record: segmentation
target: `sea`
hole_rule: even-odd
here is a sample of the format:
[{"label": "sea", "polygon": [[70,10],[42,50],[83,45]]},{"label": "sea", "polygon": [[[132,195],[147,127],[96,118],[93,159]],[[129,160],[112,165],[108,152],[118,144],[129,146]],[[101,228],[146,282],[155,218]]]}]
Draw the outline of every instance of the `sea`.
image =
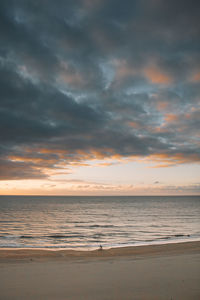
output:
[{"label": "sea", "polygon": [[100,245],[105,248],[159,244],[192,241],[200,241],[200,196],[97,196],[0,196],[0,248],[35,248],[88,250],[98,249]]}]

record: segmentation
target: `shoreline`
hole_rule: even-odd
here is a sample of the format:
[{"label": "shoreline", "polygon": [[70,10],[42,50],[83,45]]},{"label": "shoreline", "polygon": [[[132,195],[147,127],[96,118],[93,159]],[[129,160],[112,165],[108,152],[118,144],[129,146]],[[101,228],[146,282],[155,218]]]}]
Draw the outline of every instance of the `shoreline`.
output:
[{"label": "shoreline", "polygon": [[40,250],[57,251],[64,250],[88,252],[96,250],[102,245],[103,249],[107,250],[115,248],[121,248],[134,247],[143,246],[145,247],[157,245],[178,244],[186,243],[191,242],[200,242],[200,236],[193,237],[190,235],[184,235],[180,234],[182,235],[176,235],[179,237],[173,238],[161,238],[153,240],[139,241],[135,241],[131,243],[125,243],[121,244],[116,243],[112,244],[103,243],[99,242],[94,245],[80,246],[81,245],[71,246],[57,246],[53,245],[45,246],[28,246],[20,245],[14,246],[4,245],[0,245],[0,251],[3,250],[16,250],[20,249],[25,250]]},{"label": "shoreline", "polygon": [[84,251],[78,250],[61,249],[27,248],[0,248],[0,262],[14,260],[47,259],[55,259],[84,258],[101,258],[124,257],[128,256],[135,257],[140,257],[138,256],[146,257],[150,256],[171,255],[179,254],[184,253],[200,253],[200,241],[190,241],[186,242],[173,243],[161,244],[145,245],[135,246],[117,247],[106,249],[100,250],[100,249]]}]

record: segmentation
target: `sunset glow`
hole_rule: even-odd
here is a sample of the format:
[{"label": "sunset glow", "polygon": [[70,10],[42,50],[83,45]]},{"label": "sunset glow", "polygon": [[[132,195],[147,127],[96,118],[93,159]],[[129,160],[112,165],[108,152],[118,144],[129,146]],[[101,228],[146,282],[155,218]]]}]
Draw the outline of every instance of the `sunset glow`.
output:
[{"label": "sunset glow", "polygon": [[0,147],[0,195],[15,195],[181,195],[188,194],[200,195],[200,88],[199,19],[194,6],[180,1],[124,1],[81,1],[61,1],[60,5],[51,0],[47,8],[46,1],[30,1],[28,6],[24,1],[2,2],[0,61],[0,84],[1,88],[0,109],[0,124],[1,128]]}]

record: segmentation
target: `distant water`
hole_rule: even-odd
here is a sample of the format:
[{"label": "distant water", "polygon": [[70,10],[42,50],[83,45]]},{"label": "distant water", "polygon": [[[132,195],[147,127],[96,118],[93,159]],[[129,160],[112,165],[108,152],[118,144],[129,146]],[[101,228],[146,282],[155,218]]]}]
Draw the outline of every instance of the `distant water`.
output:
[{"label": "distant water", "polygon": [[149,196],[139,197],[59,197],[53,196],[49,197],[33,196],[0,196],[0,247],[15,248],[55,248],[78,249],[85,250],[98,248],[100,244],[105,248],[138,245],[200,240],[200,197],[196,196],[172,197]]}]

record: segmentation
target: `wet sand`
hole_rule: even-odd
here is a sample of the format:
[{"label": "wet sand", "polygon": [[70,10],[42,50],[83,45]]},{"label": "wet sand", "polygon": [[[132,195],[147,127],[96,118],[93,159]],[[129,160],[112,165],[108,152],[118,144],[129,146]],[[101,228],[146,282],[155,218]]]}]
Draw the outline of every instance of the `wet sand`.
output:
[{"label": "wet sand", "polygon": [[116,248],[107,250],[81,251],[59,250],[60,251],[24,249],[11,249],[13,250],[0,249],[0,300],[67,300],[145,300],[167,299],[172,300],[200,300],[200,242],[188,242],[184,243],[162,245]]}]

